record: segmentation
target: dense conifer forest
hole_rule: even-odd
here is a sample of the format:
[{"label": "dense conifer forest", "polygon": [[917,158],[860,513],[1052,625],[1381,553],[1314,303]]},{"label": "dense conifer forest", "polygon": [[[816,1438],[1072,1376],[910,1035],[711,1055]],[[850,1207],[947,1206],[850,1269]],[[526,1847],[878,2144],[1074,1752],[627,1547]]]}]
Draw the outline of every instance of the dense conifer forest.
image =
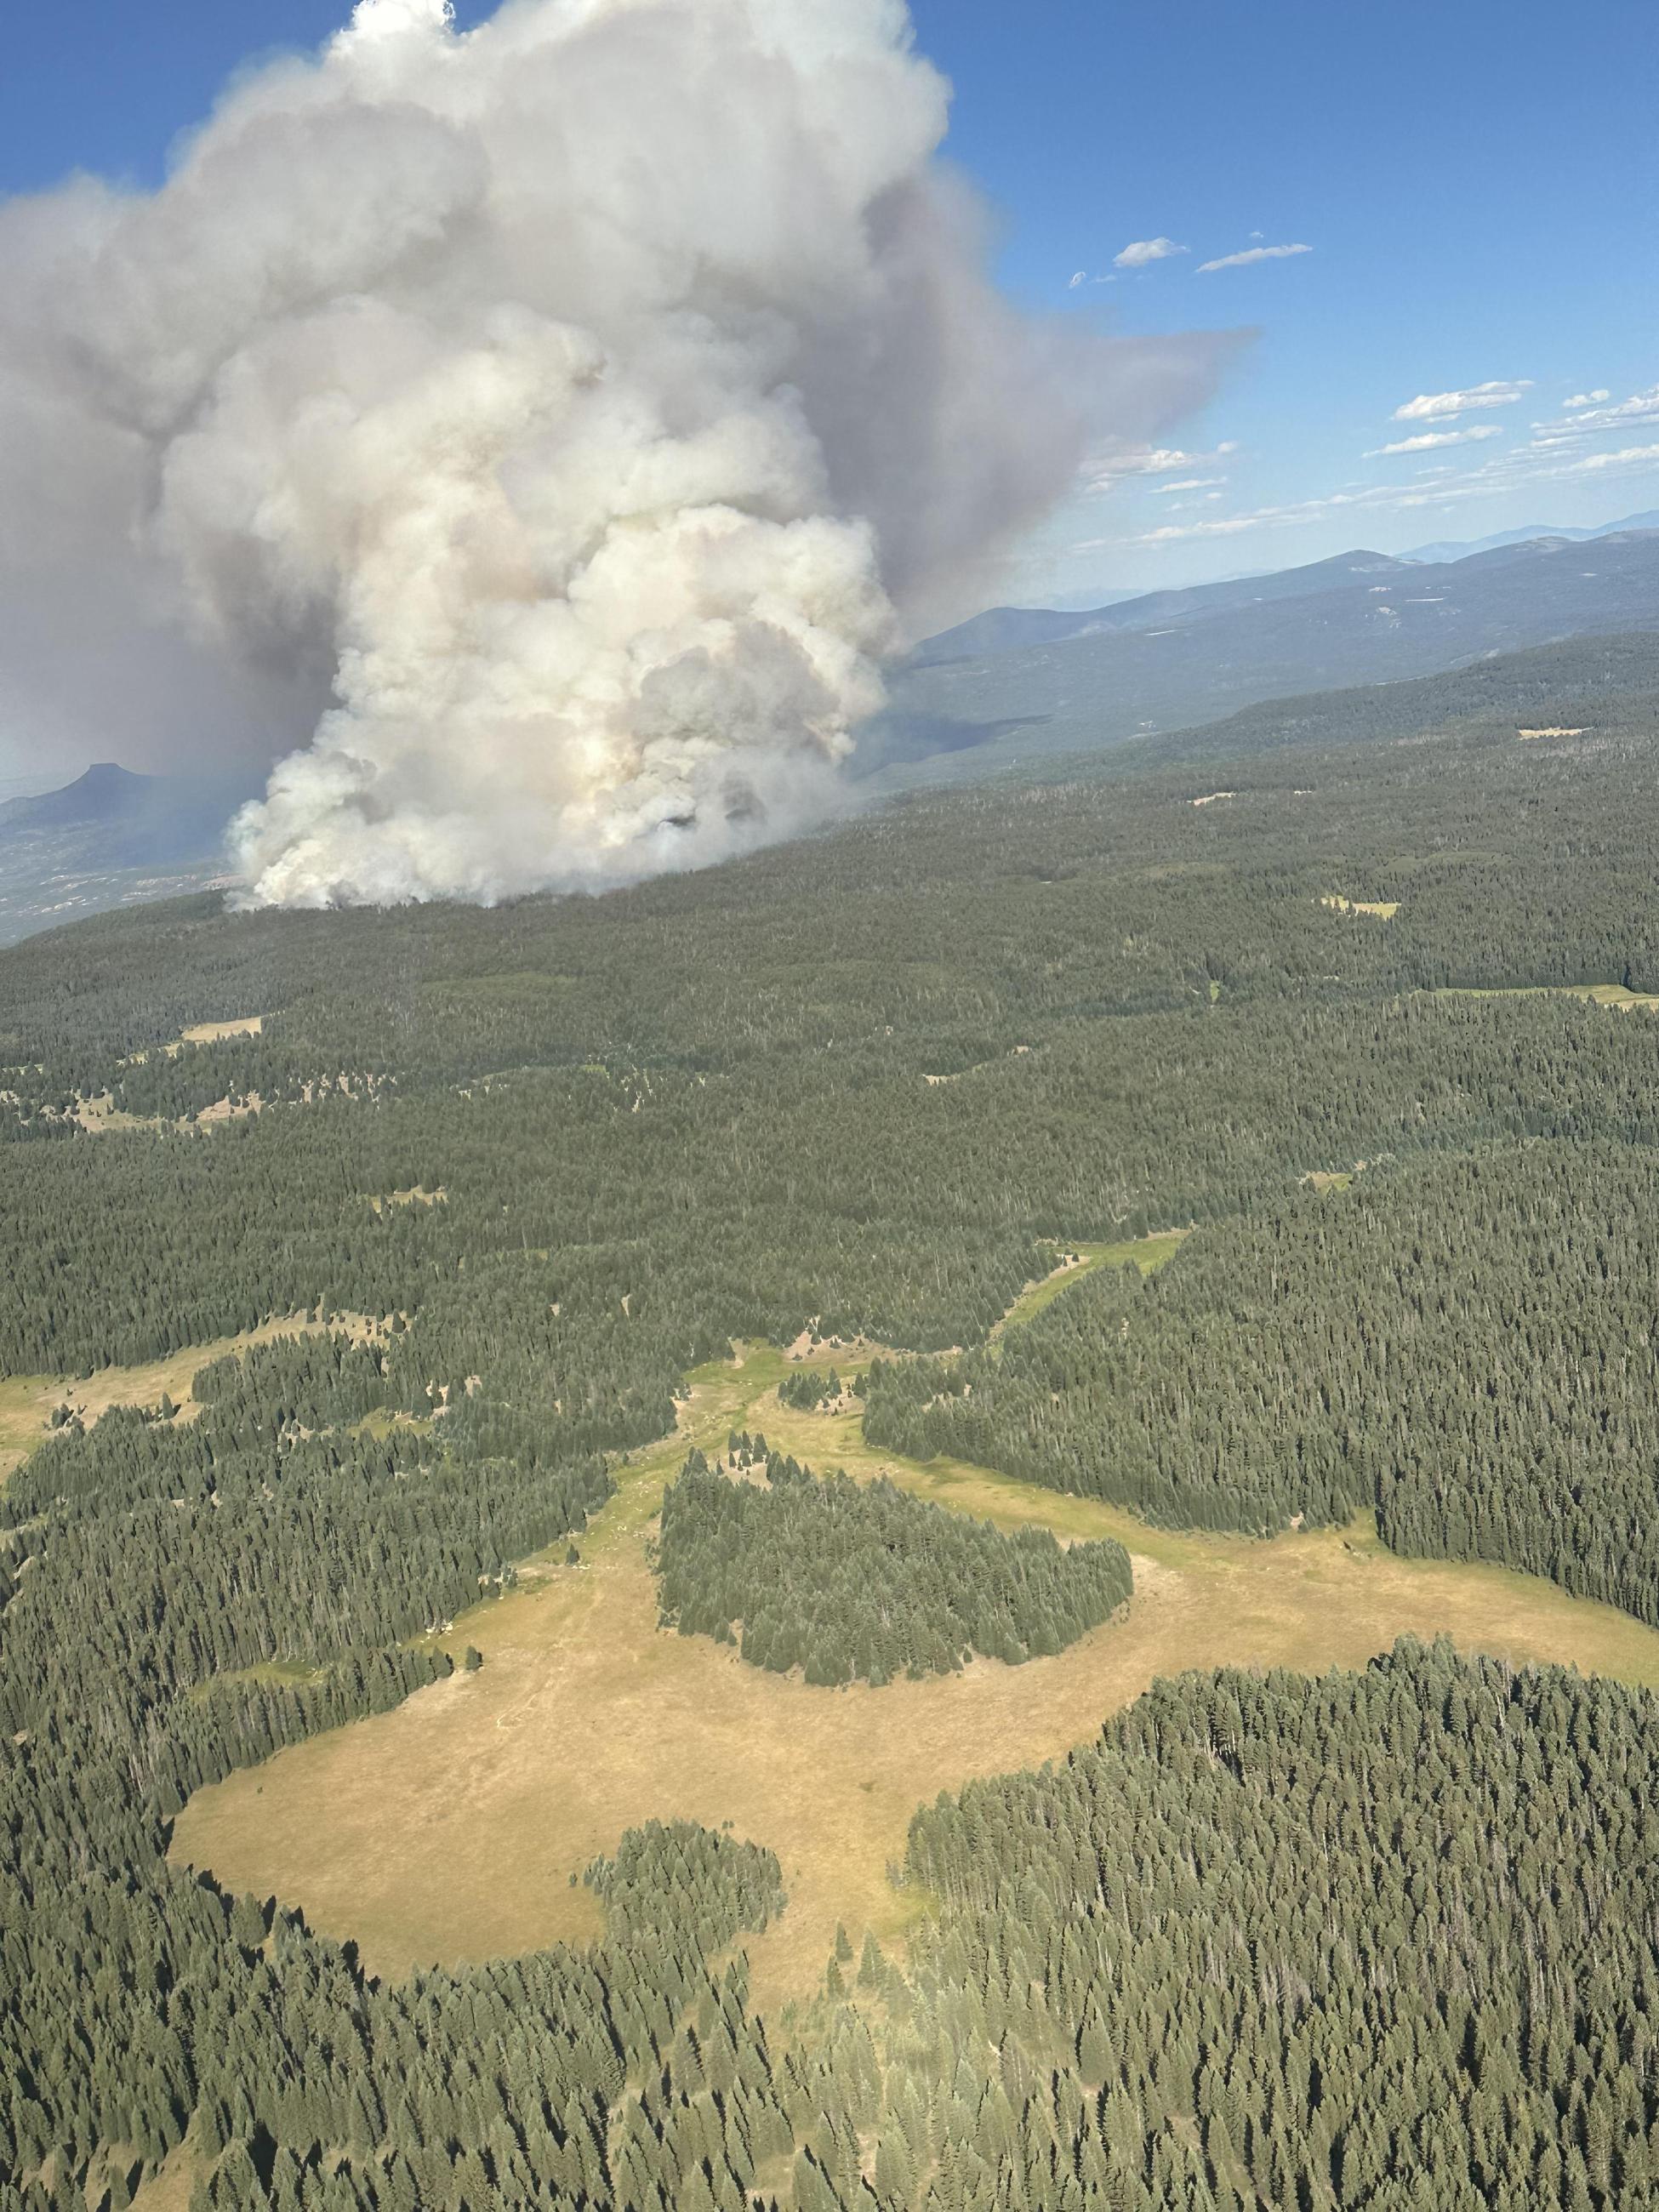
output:
[{"label": "dense conifer forest", "polygon": [[[781,1674],[800,1667],[808,1683],[824,1686],[951,1672],[976,1653],[1013,1664],[1062,1650],[1127,1601],[1133,1584],[1127,1553],[1111,1540],[1061,1547],[1049,1532],[1030,1528],[1009,1535],[911,1497],[887,1481],[862,1486],[839,1474],[823,1480],[775,1451],[759,1461],[765,1484],[728,1478],[696,1453],[663,1498],[658,1560],[663,1621],[687,1632],[738,1641],[744,1660]],[[730,1464],[744,1466],[744,1439],[734,1439]]]},{"label": "dense conifer forest", "polygon": [[[447,1626],[605,1507],[617,1455],[671,1434],[690,1370],[743,1338],[891,1346],[867,1382],[869,1434],[1123,1501],[1149,1520],[1267,1531],[1370,1508],[1400,1552],[1507,1561],[1656,1620],[1652,1187],[1659,1024],[1584,998],[1659,992],[1659,760],[1644,708],[1539,684],[1535,715],[1577,736],[1525,740],[1489,716],[1343,747],[1326,703],[1313,742],[1208,764],[1194,749],[904,804],[733,867],[606,897],[403,912],[238,916],[198,899],[93,921],[0,955],[0,1377],[35,1376],[64,1409],[0,1492],[0,2206],[120,2208],[166,2164],[201,2207],[592,2208],[592,2212],[1000,2207],[1641,2205],[1653,2190],[1652,1705],[1606,1683],[1409,1650],[1363,1677],[1194,1679],[1161,1686],[1062,1769],[976,1786],[918,1819],[908,1867],[919,1914],[908,1964],[850,1941],[790,2024],[756,2014],[738,1939],[779,1914],[789,1840],[658,1824],[617,1840],[589,1877],[606,1917],[599,1942],[383,1984],[281,1903],[232,1897],[164,1856],[173,1818],[202,1784],[442,1680]],[[748,1635],[757,1585],[848,1674],[895,1671],[867,1625],[884,1591],[951,1654],[1034,1650],[1117,1603],[1115,1547],[1087,1562],[801,1474],[763,1487],[694,1469],[661,1531],[668,1610]],[[989,1346],[1000,1316],[1062,1248],[1193,1225],[1177,1259],[1152,1280],[1097,1270]],[[307,1332],[218,1361],[191,1391],[82,1418],[83,1383],[282,1318]],[[186,1027],[260,1015],[259,1033],[180,1045]]]},{"label": "dense conifer forest", "polygon": [[1155,1522],[1272,1533],[1288,1526],[1346,1522],[1359,1506],[1375,1507],[1385,1540],[1407,1554],[1497,1559],[1659,1620],[1654,1470],[1659,1464],[1659,1341],[1654,1316],[1659,1272],[1659,1174],[1647,1150],[1539,1139],[1509,1150],[1376,1163],[1343,1188],[1293,1188],[1191,1241],[1168,1268],[1144,1279],[1134,1267],[1091,1276],[989,1349],[948,1361],[876,1362],[868,1376],[865,1432],[872,1442],[920,1458],[944,1452],[1054,1486],[1112,1498]]},{"label": "dense conifer forest", "polygon": [[1416,1645],[1359,1674],[1190,1676],[1160,1685],[1061,1771],[979,1784],[916,1818],[908,1867],[945,1905],[920,1947],[915,2005],[902,2030],[921,2072],[948,2088],[933,2141],[957,2146],[941,2202],[979,2206],[1416,2208],[1640,2205],[1651,2202],[1659,2131],[1652,2051],[1659,2015],[1649,1818],[1655,1741],[1651,1699],[1554,1668],[1519,1673]]}]

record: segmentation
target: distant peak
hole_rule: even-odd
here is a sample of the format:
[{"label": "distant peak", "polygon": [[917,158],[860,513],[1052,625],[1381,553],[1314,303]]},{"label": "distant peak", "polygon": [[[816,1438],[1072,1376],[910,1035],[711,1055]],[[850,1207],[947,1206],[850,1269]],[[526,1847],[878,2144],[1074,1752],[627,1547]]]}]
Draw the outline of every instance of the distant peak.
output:
[{"label": "distant peak", "polygon": [[102,762],[88,767],[70,788],[83,788],[106,786],[137,784],[149,780],[125,769],[117,763]]},{"label": "distant peak", "polygon": [[96,763],[65,787],[38,797],[9,803],[6,811],[7,821],[44,827],[79,823],[105,822],[136,817],[154,807],[168,787],[165,779],[134,773],[112,762]]}]

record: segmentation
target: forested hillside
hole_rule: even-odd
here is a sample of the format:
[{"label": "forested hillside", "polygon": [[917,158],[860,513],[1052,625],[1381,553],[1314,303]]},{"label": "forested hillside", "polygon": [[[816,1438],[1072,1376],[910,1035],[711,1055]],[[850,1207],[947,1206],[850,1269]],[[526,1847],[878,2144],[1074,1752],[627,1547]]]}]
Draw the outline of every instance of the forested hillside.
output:
[{"label": "forested hillside", "polygon": [[1048,1532],[1031,1528],[1009,1535],[914,1498],[888,1482],[861,1486],[841,1474],[822,1480],[775,1452],[760,1457],[766,1487],[715,1471],[696,1453],[664,1497],[658,1556],[663,1620],[681,1631],[732,1641],[736,1626],[743,1658],[781,1674],[800,1666],[807,1683],[832,1686],[859,1679],[879,1686],[900,1675],[950,1672],[976,1654],[1012,1663],[1062,1650],[1127,1601],[1133,1584],[1127,1553],[1111,1540],[1062,1548]]},{"label": "forested hillside", "polygon": [[[973,2206],[1641,2203],[1653,1978],[1639,1810],[1651,1793],[1650,1705],[1608,1686],[1408,1655],[1370,1677],[1163,1687],[1095,1753],[927,1814],[912,1850],[920,1934],[906,1981],[858,1941],[789,2023],[757,2018],[731,1943],[779,1911],[791,1838],[660,1826],[605,1844],[599,1944],[377,1984],[349,1952],[163,1856],[179,1805],[199,1785],[353,1717],[465,1689],[465,1611],[580,1547],[627,1454],[672,1435],[691,1369],[761,1339],[852,1372],[854,1338],[890,1347],[868,1391],[870,1431],[1127,1502],[1149,1520],[1267,1530],[1371,1507],[1401,1552],[1508,1561],[1653,1620],[1655,1024],[1632,998],[1659,988],[1659,752],[1638,698],[1563,738],[1498,730],[1064,777],[912,802],[732,867],[614,896],[464,910],[234,916],[201,899],[90,922],[0,955],[0,1411],[24,1461],[0,1495],[0,1987],[5,2015],[0,2204],[118,2206],[156,2173],[210,2205],[670,2208]],[[1120,1559],[923,1519],[913,1499],[787,1478],[768,1489],[694,1471],[661,1529],[664,1601],[683,1626],[809,1627],[836,1680],[895,1674],[869,1701],[975,1688],[951,1657],[1064,1645],[1121,1596]],[[1009,1304],[1066,1249],[1194,1224],[1176,1260],[1148,1283],[1097,1270],[985,1349]],[[175,1357],[279,1318],[307,1333],[240,1354],[92,1420],[101,1370]],[[183,1042],[186,1029],[258,1017],[259,1031]],[[848,1705],[796,1678],[768,1691]]]},{"label": "forested hillside", "polygon": [[1161,765],[1180,759],[1218,760],[1308,745],[1407,740],[1430,732],[1478,731],[1505,739],[1530,725],[1572,729],[1578,737],[1627,727],[1635,715],[1651,724],[1659,714],[1659,633],[1573,636],[1520,652],[1480,656],[1469,664],[1443,672],[1404,681],[1270,700],[1205,726],[1142,741],[1134,748],[1137,757]]}]

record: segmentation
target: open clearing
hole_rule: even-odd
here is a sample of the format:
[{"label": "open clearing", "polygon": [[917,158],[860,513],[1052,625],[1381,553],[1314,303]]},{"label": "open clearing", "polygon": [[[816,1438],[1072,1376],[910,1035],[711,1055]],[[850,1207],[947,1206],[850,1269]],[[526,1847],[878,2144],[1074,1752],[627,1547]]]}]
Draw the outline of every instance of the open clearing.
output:
[{"label": "open clearing", "polygon": [[182,1032],[179,1042],[185,1044],[208,1043],[238,1036],[262,1034],[264,1017],[260,1013],[222,1021],[200,1023],[185,1028]]},{"label": "open clearing", "polygon": [[[856,1414],[798,1413],[775,1396],[791,1363],[776,1348],[750,1346],[694,1374],[676,1437],[617,1466],[618,1493],[581,1539],[582,1565],[563,1566],[563,1541],[526,1566],[518,1592],[465,1616],[441,1641],[458,1656],[471,1642],[486,1664],[418,1694],[396,1711],[301,1744],[197,1796],[176,1823],[172,1854],[235,1889],[276,1894],[328,1934],[356,1940],[371,1972],[398,1976],[416,1966],[510,1954],[597,1932],[597,1902],[571,1875],[648,1817],[694,1819],[775,1848],[783,1863],[790,1908],[751,1951],[758,1998],[774,2007],[812,1991],[841,1924],[891,1943],[921,1907],[889,1881],[917,1805],[974,1777],[1062,1757],[1161,1674],[1229,1663],[1317,1670],[1361,1664],[1407,1632],[1520,1661],[1552,1659],[1659,1687],[1659,1635],[1618,1612],[1504,1569],[1403,1560],[1384,1550],[1368,1525],[1260,1541],[1158,1532],[1099,1502],[1043,1491],[957,1462],[905,1462],[865,1445]],[[1137,1589],[1128,1609],[1061,1655],[1016,1668],[983,1660],[952,1677],[829,1691],[746,1666],[731,1648],[660,1630],[646,1552],[661,1496],[691,1443],[720,1452],[731,1428],[763,1429],[774,1446],[866,1480],[884,1473],[919,1495],[1007,1527],[1040,1523],[1066,1540],[1112,1534],[1133,1552]]]},{"label": "open clearing", "polygon": [[1566,995],[1587,999],[1598,1005],[1624,1011],[1659,1011],[1659,994],[1638,993],[1625,986],[1603,982],[1575,984],[1486,988],[1466,987],[1443,987],[1430,994],[1437,998],[1456,997],[1497,999],[1529,995]]},{"label": "open clearing", "polygon": [[1151,1273],[1174,1256],[1188,1231],[1183,1229],[1153,1234],[1134,1241],[1106,1243],[1079,1243],[1065,1248],[1068,1255],[1055,1269],[1040,1281],[1027,1285],[992,1333],[994,1339],[1007,1329],[1028,1322],[1084,1275],[1106,1267],[1139,1266],[1143,1275]]},{"label": "open clearing", "polygon": [[1351,900],[1345,896],[1322,894],[1318,903],[1326,908],[1345,915],[1361,915],[1391,921],[1398,912],[1401,902],[1372,902]]}]

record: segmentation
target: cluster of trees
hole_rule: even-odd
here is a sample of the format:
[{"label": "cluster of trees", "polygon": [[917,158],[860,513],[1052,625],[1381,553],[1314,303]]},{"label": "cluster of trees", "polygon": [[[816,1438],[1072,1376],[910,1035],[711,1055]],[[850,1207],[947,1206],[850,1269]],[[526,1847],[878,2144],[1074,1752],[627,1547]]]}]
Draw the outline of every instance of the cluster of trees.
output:
[{"label": "cluster of trees", "polygon": [[861,1486],[841,1473],[822,1479],[775,1452],[764,1459],[765,1483],[730,1480],[695,1451],[664,1497],[656,1561],[664,1624],[738,1644],[744,1660],[781,1674],[800,1666],[808,1682],[825,1686],[951,1672],[976,1653],[1012,1663],[1060,1650],[1111,1615],[1132,1594],[1129,1556],[1112,1540],[1061,1547],[1049,1532],[1028,1527],[1009,1534],[915,1498],[885,1480]]},{"label": "cluster of trees", "polygon": [[832,1365],[827,1372],[811,1368],[799,1369],[788,1374],[778,1386],[778,1397],[783,1405],[802,1411],[816,1411],[838,1407],[847,1395],[862,1399],[866,1386],[862,1373],[845,1382]]},{"label": "cluster of trees", "polygon": [[1089,1277],[991,1348],[952,1359],[876,1363],[869,1376],[864,1431],[872,1443],[924,1459],[944,1452],[1064,1490],[1104,1497],[1162,1523],[1272,1533],[1291,1523],[1339,1522],[1374,1506],[1383,1538],[1403,1553],[1498,1561],[1538,1573],[1659,1624],[1659,1535],[1652,1509],[1659,1445],[1659,1352],[1652,1298],[1659,1268],[1659,1173],[1651,1153],[1620,1146],[1540,1140],[1513,1150],[1374,1164],[1344,1190],[1296,1189],[1190,1240],[1170,1266],[1143,1281],[1133,1267]]},{"label": "cluster of trees", "polygon": [[[741,2207],[759,2162],[790,2144],[763,2028],[749,2007],[744,1962],[719,1963],[736,1936],[782,1905],[773,1855],[686,1825],[650,1824],[586,1871],[606,1907],[606,1936],[582,1952],[562,1948],[460,1972],[422,1973],[391,1988],[364,1981],[349,1953],[310,1935],[296,1915],[177,1881],[163,1919],[149,1893],[99,1895],[76,1936],[112,1990],[122,1974],[139,1978],[125,2044],[97,2038],[61,2088],[36,2064],[14,2075],[0,2125],[7,2165],[27,2182],[4,2193],[14,2207],[85,2204],[74,2164],[87,2145],[91,2199],[118,2205],[188,2130],[198,2212],[477,2212],[504,2204],[672,2210],[714,2166],[721,2206]],[[27,1963],[27,1938],[19,1936],[6,1964]]]},{"label": "cluster of trees", "polygon": [[1659,1865],[1646,1841],[1659,1742],[1651,1698],[1562,1669],[1512,1669],[1408,1643],[1360,1674],[1218,1674],[1163,1682],[1060,1769],[977,1784],[915,1818],[907,1866],[944,1906],[917,1941],[916,1984],[895,2035],[917,2080],[939,2085],[929,2127],[877,2123],[906,2180],[937,2151],[930,2204],[1139,2212],[1302,2205],[1412,2212],[1636,2207],[1659,2186]]}]

